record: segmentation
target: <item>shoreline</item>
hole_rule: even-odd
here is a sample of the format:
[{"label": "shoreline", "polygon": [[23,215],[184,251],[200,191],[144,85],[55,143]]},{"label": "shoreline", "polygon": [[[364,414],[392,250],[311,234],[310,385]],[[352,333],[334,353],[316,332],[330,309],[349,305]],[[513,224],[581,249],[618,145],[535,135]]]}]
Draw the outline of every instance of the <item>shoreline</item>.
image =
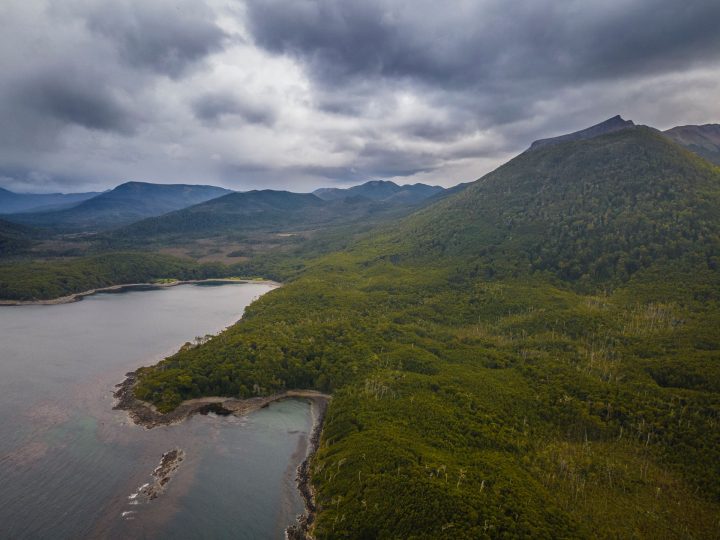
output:
[{"label": "shoreline", "polygon": [[311,407],[317,407],[317,411],[309,437],[306,457],[296,469],[296,476],[297,488],[300,493],[305,505],[305,512],[297,516],[296,523],[287,527],[285,531],[286,540],[313,540],[312,531],[317,511],[315,500],[315,491],[311,485],[310,467],[311,461],[318,450],[329,399],[322,400],[314,400]]},{"label": "shoreline", "polygon": [[181,280],[163,283],[139,283],[121,284],[84,291],[50,299],[38,300],[0,300],[0,306],[48,305],[59,305],[77,302],[88,296],[106,292],[122,292],[126,290],[131,290],[135,288],[146,288],[159,289],[172,287],[180,285],[205,283],[248,284],[263,284],[270,285],[274,287],[281,287],[280,283],[270,280],[235,279],[225,278],[209,278],[198,280]]},{"label": "shoreline", "polygon": [[305,507],[304,513],[297,516],[296,522],[286,528],[285,535],[288,540],[312,540],[311,532],[316,514],[315,494],[311,484],[310,471],[310,463],[318,449],[328,403],[332,399],[331,395],[312,390],[288,390],[270,395],[243,399],[214,396],[185,400],[172,411],[162,414],[151,404],[135,398],[133,392],[137,379],[137,372],[133,371],[126,374],[125,380],[117,385],[113,395],[118,400],[112,409],[126,411],[133,423],[147,429],[177,424],[197,414],[205,415],[211,413],[226,415],[245,416],[274,402],[291,398],[301,398],[311,401],[311,410],[314,414],[313,423],[309,436],[305,459],[296,467],[296,483]]}]

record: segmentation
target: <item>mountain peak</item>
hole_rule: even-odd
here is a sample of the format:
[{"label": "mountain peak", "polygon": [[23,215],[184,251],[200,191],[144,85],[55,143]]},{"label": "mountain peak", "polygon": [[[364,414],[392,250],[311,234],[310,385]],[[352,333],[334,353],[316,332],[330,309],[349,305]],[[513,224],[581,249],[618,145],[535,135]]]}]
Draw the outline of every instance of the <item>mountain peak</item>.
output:
[{"label": "mountain peak", "polygon": [[537,140],[533,142],[529,149],[530,151],[557,144],[568,142],[588,139],[609,133],[631,128],[635,126],[634,122],[630,120],[625,120],[619,115],[617,115],[593,126],[575,132],[554,137]]}]

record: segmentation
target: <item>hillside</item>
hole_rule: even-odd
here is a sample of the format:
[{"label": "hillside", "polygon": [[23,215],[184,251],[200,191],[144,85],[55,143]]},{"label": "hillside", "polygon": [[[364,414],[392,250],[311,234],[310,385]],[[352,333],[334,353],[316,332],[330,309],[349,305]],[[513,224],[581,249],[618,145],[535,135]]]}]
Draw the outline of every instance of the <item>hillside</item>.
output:
[{"label": "hillside", "polygon": [[31,246],[33,241],[34,232],[25,227],[0,219],[0,259],[21,252]]},{"label": "hillside", "polygon": [[250,396],[291,388],[313,388],[333,393],[318,452],[309,467],[319,512],[312,529],[316,538],[537,538],[716,537],[720,504],[720,371],[718,367],[720,303],[720,171],[650,129],[637,127],[576,141],[562,142],[527,152],[459,192],[401,220],[380,227],[346,249],[304,262],[299,274],[249,307],[243,320],[203,346],[183,350],[154,367],[142,368],[135,395],[169,411],[183,399],[205,395]]},{"label": "hillside", "polygon": [[506,274],[527,268],[536,271],[547,271],[564,280],[581,285],[617,284],[625,281],[638,270],[692,253],[703,260],[711,261],[718,256],[718,171],[649,128],[635,127],[583,142],[564,143],[561,149],[547,147],[522,154],[483,178],[457,196],[416,214],[401,233],[414,240],[400,256],[427,258],[460,256],[465,264],[479,265],[479,272]]},{"label": "hillside", "polygon": [[229,190],[212,186],[173,184],[156,184],[137,182],[127,182],[111,190],[84,201],[70,208],[53,211],[8,215],[6,219],[23,224],[56,229],[62,231],[92,231],[113,228],[149,217],[159,215],[202,202],[227,194]]},{"label": "hillside", "polygon": [[88,257],[60,259],[49,261],[0,262],[0,300],[21,301],[46,300],[104,287],[133,283],[145,283],[168,279],[187,280],[234,276],[234,269],[219,264],[199,264],[193,261],[159,254],[124,252],[118,252]]},{"label": "hillside", "polygon": [[346,199],[354,197],[363,197],[374,201],[397,202],[408,204],[415,204],[443,192],[443,188],[439,186],[431,186],[420,183],[400,186],[390,181],[372,181],[345,189],[339,188],[320,188],[312,193],[322,199],[328,201]]},{"label": "hillside", "polygon": [[34,194],[16,193],[0,187],[0,214],[36,211],[58,206],[70,206],[99,195],[99,192],[76,193],[64,194],[60,193],[44,194]]},{"label": "hillside", "polygon": [[277,251],[309,249],[307,242],[321,237],[348,238],[376,223],[409,213],[416,206],[400,197],[385,201],[376,201],[358,196],[326,201],[312,194],[301,194],[284,191],[261,190],[231,194],[165,215],[140,221],[97,238],[105,248],[152,246],[180,250],[184,254],[197,258],[209,255],[223,260]]},{"label": "hillside", "polygon": [[707,124],[705,125],[688,125],[675,127],[664,132],[663,133],[674,141],[700,156],[720,166],[720,124]]}]

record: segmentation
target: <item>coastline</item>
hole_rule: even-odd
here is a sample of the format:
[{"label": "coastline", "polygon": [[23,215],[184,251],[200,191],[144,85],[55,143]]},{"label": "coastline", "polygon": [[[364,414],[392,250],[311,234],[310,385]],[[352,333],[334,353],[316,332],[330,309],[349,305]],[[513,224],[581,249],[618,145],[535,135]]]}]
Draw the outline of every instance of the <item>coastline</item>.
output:
[{"label": "coastline", "polygon": [[235,279],[225,278],[208,278],[210,279],[192,280],[181,280],[163,283],[137,283],[113,285],[106,287],[93,289],[51,299],[41,300],[0,300],[0,306],[46,305],[58,305],[76,302],[81,300],[85,297],[104,292],[120,292],[137,288],[147,288],[158,289],[171,287],[188,284],[212,283],[266,284],[275,287],[281,287],[280,283],[270,280]]},{"label": "coastline", "polygon": [[311,462],[318,449],[328,403],[330,398],[322,400],[314,400],[311,407],[317,407],[311,432],[308,441],[308,446],[305,459],[297,468],[296,476],[297,486],[305,505],[305,512],[297,517],[296,523],[286,528],[285,535],[287,540],[313,540],[312,530],[316,515],[317,509],[315,501],[315,492],[311,484],[310,469]]},{"label": "coastline", "polygon": [[311,484],[310,465],[313,457],[318,449],[327,407],[333,396],[312,390],[289,390],[266,396],[262,396],[245,399],[240,399],[215,396],[185,400],[172,411],[162,414],[151,404],[135,398],[133,394],[133,389],[137,381],[137,373],[133,371],[126,374],[125,380],[117,385],[113,395],[118,400],[113,409],[126,411],[134,424],[148,429],[180,423],[193,415],[213,413],[220,415],[228,415],[245,416],[274,402],[290,398],[302,398],[310,401],[314,418],[305,458],[296,469],[296,477],[297,487],[304,502],[305,512],[298,516],[295,523],[287,527],[285,537],[289,540],[312,540],[311,532],[317,509],[315,502],[315,494]]}]

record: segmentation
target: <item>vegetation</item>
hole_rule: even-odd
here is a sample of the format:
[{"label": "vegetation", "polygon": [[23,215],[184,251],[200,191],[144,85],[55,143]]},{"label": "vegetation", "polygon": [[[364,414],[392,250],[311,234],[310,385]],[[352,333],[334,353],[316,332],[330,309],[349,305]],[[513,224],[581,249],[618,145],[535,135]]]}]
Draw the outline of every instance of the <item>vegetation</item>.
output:
[{"label": "vegetation", "polygon": [[319,511],[314,533],[317,538],[648,537],[713,538],[720,528],[720,272],[720,171],[649,129],[634,128],[585,141],[571,142],[526,153],[455,195],[328,254],[319,246],[313,259],[272,257],[246,264],[286,275],[288,283],[250,306],[243,320],[217,337],[142,370],[135,395],[169,411],[183,399],[205,395],[250,396],[290,388],[313,388],[333,393],[319,450],[311,466]]},{"label": "vegetation", "polygon": [[7,300],[36,300],[56,298],[88,290],[122,284],[212,278],[236,275],[236,270],[219,264],[201,264],[168,256],[144,253],[114,253],[74,259],[39,262],[17,262],[0,264],[0,298]]},{"label": "vegetation", "polygon": [[31,229],[0,219],[0,258],[6,257],[18,254],[26,250],[32,245],[35,234]]}]

